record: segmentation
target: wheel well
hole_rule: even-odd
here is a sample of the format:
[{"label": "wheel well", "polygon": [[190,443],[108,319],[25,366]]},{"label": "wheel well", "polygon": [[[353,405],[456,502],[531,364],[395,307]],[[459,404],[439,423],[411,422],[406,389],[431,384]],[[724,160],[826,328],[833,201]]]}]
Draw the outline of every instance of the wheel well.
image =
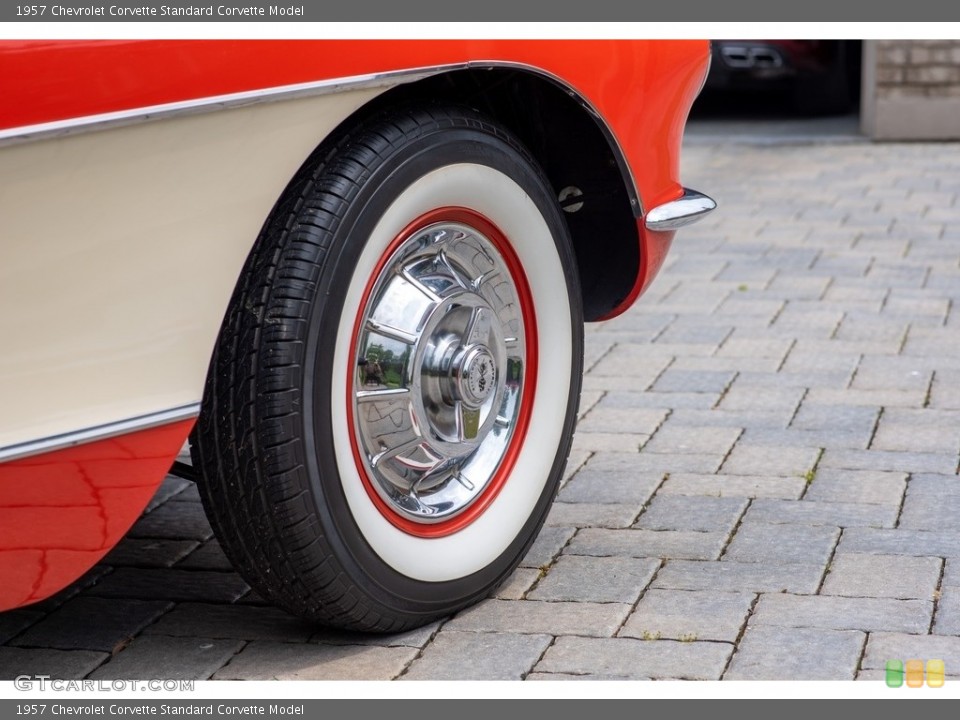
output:
[{"label": "wheel well", "polygon": [[640,206],[619,151],[604,125],[576,96],[554,80],[531,71],[512,68],[458,69],[391,89],[364,106],[345,122],[354,123],[360,115],[376,114],[397,105],[418,102],[453,101],[472,106],[505,126],[522,141],[544,170],[557,197],[566,188],[577,188],[583,195],[566,199],[564,213],[572,238],[578,267],[585,320],[601,319],[621,303],[633,287],[640,268],[640,250],[636,220]]}]

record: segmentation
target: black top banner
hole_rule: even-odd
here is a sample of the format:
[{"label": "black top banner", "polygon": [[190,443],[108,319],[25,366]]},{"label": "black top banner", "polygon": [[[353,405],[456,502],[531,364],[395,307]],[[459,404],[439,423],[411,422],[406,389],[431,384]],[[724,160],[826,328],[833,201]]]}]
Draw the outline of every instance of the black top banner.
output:
[{"label": "black top banner", "polygon": [[[448,0],[354,0],[347,2],[332,0],[282,0],[275,2],[232,0],[192,0],[61,0],[54,2],[4,4],[0,11],[0,23],[29,22],[297,22],[469,22],[492,21],[523,22],[676,22],[691,21],[725,23],[764,22],[862,22],[865,36],[870,34],[869,27],[874,22],[944,22],[960,20],[960,3],[948,3],[938,0],[877,0],[869,3],[831,0],[805,0],[801,3],[772,3],[768,0],[686,0],[682,3],[614,0],[486,0],[482,3],[467,3]],[[943,27],[944,36],[956,36],[960,28]]]}]

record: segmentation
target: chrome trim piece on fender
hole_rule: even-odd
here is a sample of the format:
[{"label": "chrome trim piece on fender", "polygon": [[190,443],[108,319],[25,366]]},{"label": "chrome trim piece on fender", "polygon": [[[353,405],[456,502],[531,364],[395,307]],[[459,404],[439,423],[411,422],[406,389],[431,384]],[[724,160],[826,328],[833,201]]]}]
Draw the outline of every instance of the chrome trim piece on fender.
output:
[{"label": "chrome trim piece on fender", "polygon": [[685,188],[682,197],[654,208],[646,215],[645,226],[649,231],[659,232],[675,230],[698,221],[714,210],[718,206],[712,198],[691,189]]},{"label": "chrome trim piece on fender", "polygon": [[466,68],[465,63],[437,68],[421,68],[332,79],[201,98],[63,120],[0,130],[0,146],[21,142],[149,121],[187,114],[208,112],[272,101],[295,99],[347,91],[386,87],[413,82],[436,74],[442,70]]},{"label": "chrome trim piece on fender", "polygon": [[103,440],[122,435],[197,417],[200,411],[200,403],[195,403],[155,413],[42,439],[0,448],[0,463],[43,453],[51,452],[95,441]]}]

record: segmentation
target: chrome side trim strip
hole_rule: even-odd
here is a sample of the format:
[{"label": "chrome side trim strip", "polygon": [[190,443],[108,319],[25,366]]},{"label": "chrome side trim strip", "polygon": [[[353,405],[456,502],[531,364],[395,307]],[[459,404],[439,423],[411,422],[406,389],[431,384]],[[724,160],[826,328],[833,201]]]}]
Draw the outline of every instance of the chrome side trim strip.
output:
[{"label": "chrome side trim strip", "polygon": [[698,221],[714,210],[718,206],[712,198],[691,189],[685,188],[681,198],[656,207],[650,210],[645,219],[645,226],[649,231],[659,232],[675,230]]},{"label": "chrome side trim strip", "polygon": [[200,403],[192,404],[129,419],[42,439],[0,448],[0,462],[8,461],[76,446],[94,441],[103,440],[122,435],[197,417],[200,411]]},{"label": "chrome side trim strip", "polygon": [[202,113],[272,101],[302,98],[353,90],[392,86],[416,81],[449,69],[462,69],[467,65],[461,64],[434,68],[421,68],[325,80],[201,98],[45,123],[0,130],[0,147],[10,144],[142,122],[187,114]]}]

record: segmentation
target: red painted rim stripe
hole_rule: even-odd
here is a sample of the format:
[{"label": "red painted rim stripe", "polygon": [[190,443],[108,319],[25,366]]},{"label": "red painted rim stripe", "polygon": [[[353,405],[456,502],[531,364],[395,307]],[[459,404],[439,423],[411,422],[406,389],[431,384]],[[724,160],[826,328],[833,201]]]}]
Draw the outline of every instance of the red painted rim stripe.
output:
[{"label": "red painted rim stripe", "polygon": [[348,377],[346,399],[348,431],[355,464],[370,500],[390,523],[407,534],[425,538],[438,538],[456,533],[471,524],[483,514],[504,487],[524,445],[535,395],[538,366],[538,349],[535,310],[526,275],[514,249],[505,236],[489,219],[472,210],[461,207],[444,207],[426,213],[409,224],[389,245],[378,262],[365,287],[353,328],[349,357],[356,357],[362,319],[377,279],[396,250],[414,234],[440,222],[456,222],[472,227],[489,239],[503,258],[515,286],[524,322],[524,336],[527,352],[517,422],[500,464],[482,492],[463,512],[448,520],[433,524],[415,522],[394,511],[377,492],[368,473],[358,444],[353,406],[356,389],[356,374],[351,364]]}]

